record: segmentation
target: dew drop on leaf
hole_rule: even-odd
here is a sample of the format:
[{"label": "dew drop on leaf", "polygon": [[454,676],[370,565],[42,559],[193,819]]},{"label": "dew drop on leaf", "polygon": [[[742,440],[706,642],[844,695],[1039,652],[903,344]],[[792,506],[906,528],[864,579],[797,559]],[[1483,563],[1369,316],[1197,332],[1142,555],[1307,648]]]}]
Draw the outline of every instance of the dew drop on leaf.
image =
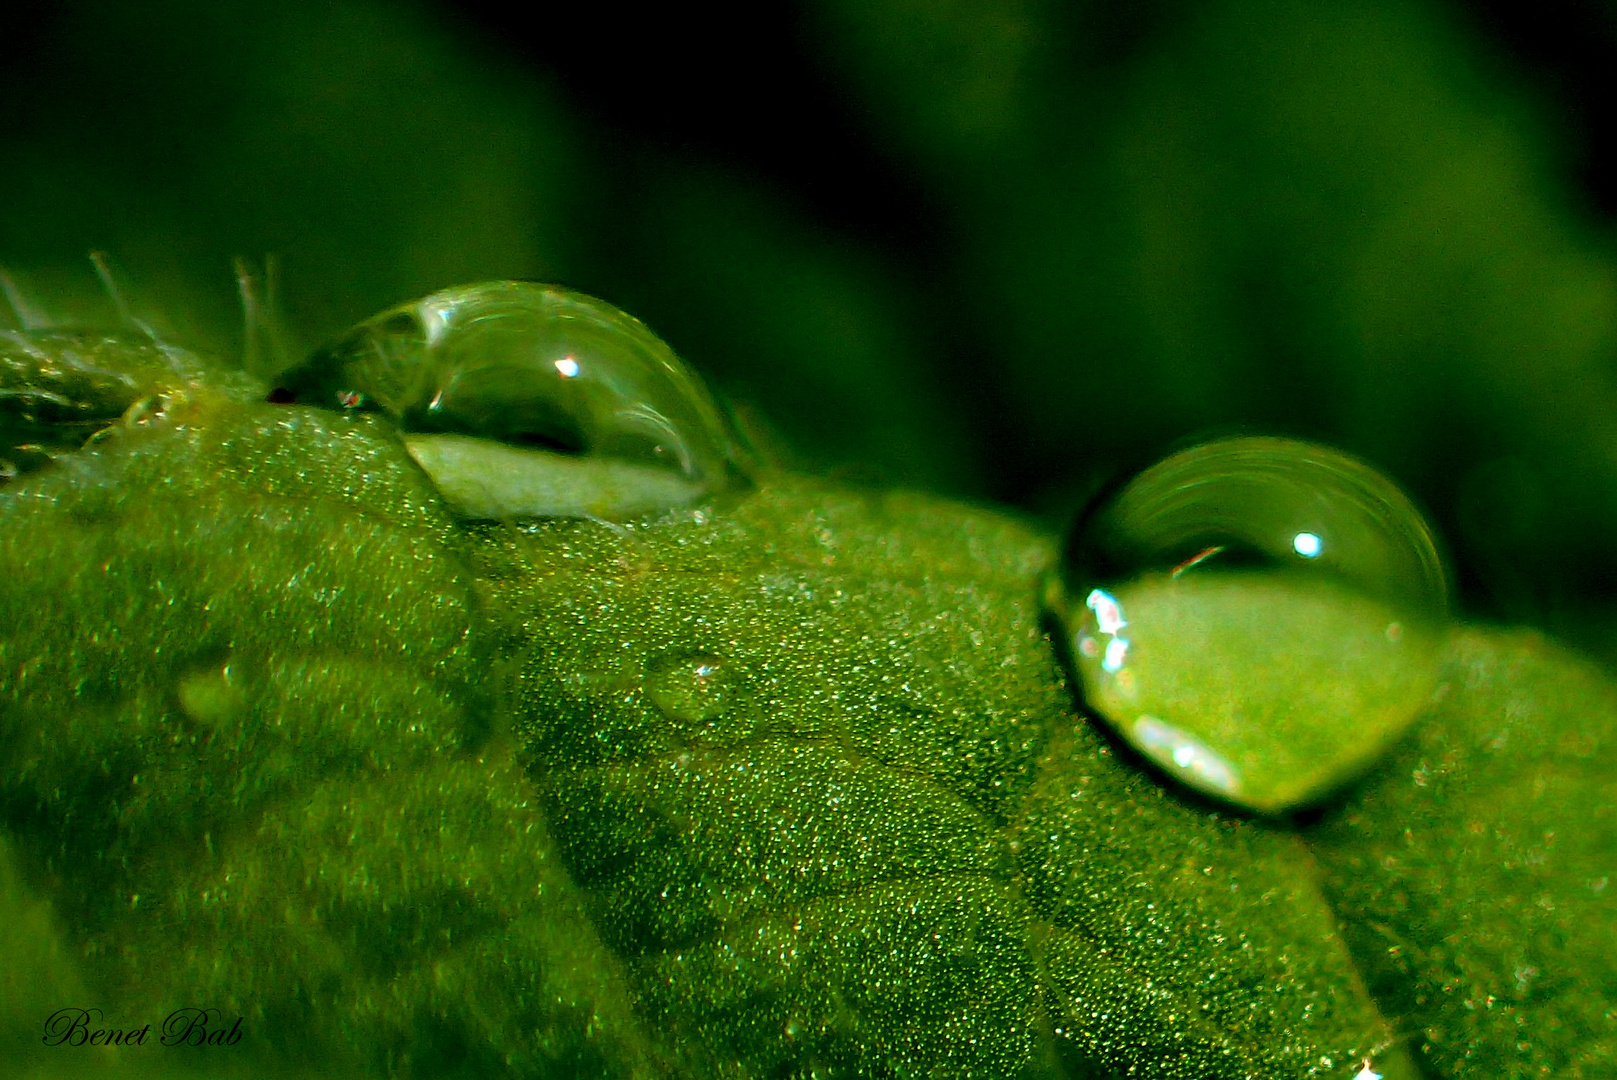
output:
[{"label": "dew drop on leaf", "polygon": [[1446,574],[1429,527],[1399,488],[1365,463],[1327,447],[1279,438],[1247,437],[1212,442],[1172,455],[1100,498],[1083,514],[1069,539],[1050,602],[1064,629],[1083,697],[1091,712],[1172,777],[1205,793],[1262,812],[1278,812],[1318,800],[1365,769],[1420,713],[1435,689],[1447,606]]},{"label": "dew drop on leaf", "polygon": [[733,705],[735,694],[735,675],[724,659],[709,653],[691,653],[662,656],[648,666],[644,691],[655,706],[672,719],[690,722],[706,722],[722,718]]},{"label": "dew drop on leaf", "polygon": [[694,503],[735,484],[737,477],[728,425],[700,379],[644,324],[603,301],[554,286],[504,280],[448,289],[370,319],[278,380],[271,401],[383,414],[398,425],[406,447],[457,512],[472,518],[587,517],[623,520]]},{"label": "dew drop on leaf", "polygon": [[177,698],[185,714],[198,723],[215,724],[234,719],[246,710],[249,704],[238,669],[230,663],[193,670],[180,679],[175,688]]}]

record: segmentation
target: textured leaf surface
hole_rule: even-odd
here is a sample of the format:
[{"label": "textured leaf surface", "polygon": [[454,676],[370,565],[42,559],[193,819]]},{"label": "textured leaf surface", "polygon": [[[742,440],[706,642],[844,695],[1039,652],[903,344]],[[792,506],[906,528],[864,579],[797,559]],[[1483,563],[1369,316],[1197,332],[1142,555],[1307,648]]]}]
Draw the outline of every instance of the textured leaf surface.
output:
[{"label": "textured leaf surface", "polygon": [[[630,527],[583,521],[459,527],[387,428],[295,406],[260,405],[229,383],[172,387],[153,421],[123,428],[0,491],[0,737],[6,910],[37,935],[6,960],[65,994],[80,978],[110,1024],[139,1024],[196,1001],[245,1018],[252,1046],[220,1067],[333,1067],[371,1075],[1347,1077],[1371,1054],[1391,1078],[1411,1076],[1370,996],[1423,1047],[1436,1077],[1601,1073],[1611,1046],[1610,789],[1597,772],[1615,694],[1603,676],[1532,641],[1475,631],[1458,639],[1444,703],[1394,763],[1310,832],[1243,819],[1187,799],[1076,714],[1037,605],[1052,541],[1003,515],[930,498],[779,477],[713,506]],[[127,1048],[97,1067],[173,1071],[188,1064]],[[39,1019],[7,1017],[7,1037],[36,1039]]]},{"label": "textured leaf surface", "polygon": [[[7,613],[0,662],[5,811],[23,874],[52,904],[111,1026],[155,1024],[172,1008],[203,1003],[245,1020],[262,1047],[287,1060],[420,1075],[556,1070],[636,1075],[644,1066],[614,962],[591,931],[508,747],[493,738],[474,630],[474,590],[436,497],[393,438],[302,411],[250,405],[198,388],[162,425],[106,441],[0,493],[0,607]],[[37,1043],[44,1013],[27,1018],[28,1043]]]},{"label": "textured leaf surface", "polygon": [[1309,835],[1326,872],[1326,887],[1373,989],[1386,1008],[1400,1017],[1437,1075],[1448,1077],[1538,1076],[1597,1077],[1617,1074],[1617,919],[1611,883],[1617,856],[1617,803],[1609,761],[1617,731],[1617,691],[1604,673],[1534,634],[1469,632],[1459,636],[1451,650],[1449,696],[1371,781]]},{"label": "textured leaf surface", "polygon": [[[998,516],[916,497],[867,495],[781,480],[713,520],[672,522],[619,536],[592,524],[561,524],[492,535],[484,576],[507,584],[498,594],[527,637],[521,722],[558,841],[608,940],[628,958],[647,1010],[700,1072],[734,1059],[746,1074],[815,1067],[840,1075],[924,1073],[945,1061],[957,1075],[1138,1072],[1160,1076],[1312,1075],[1370,1048],[1380,1032],[1314,886],[1308,856],[1290,837],[1180,804],[1075,716],[1035,604],[1049,544]],[[736,689],[723,717],[689,723],[670,716],[645,694],[647,659],[667,654],[722,658]]]}]

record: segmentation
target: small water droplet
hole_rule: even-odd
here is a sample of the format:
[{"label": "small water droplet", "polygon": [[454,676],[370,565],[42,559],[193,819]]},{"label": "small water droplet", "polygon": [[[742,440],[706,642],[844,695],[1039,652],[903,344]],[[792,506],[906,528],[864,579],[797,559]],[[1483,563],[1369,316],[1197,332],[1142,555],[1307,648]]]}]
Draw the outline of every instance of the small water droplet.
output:
[{"label": "small water droplet", "polygon": [[695,503],[739,481],[729,426],[699,378],[644,324],[602,301],[558,287],[506,280],[448,289],[366,321],[283,378],[272,397],[339,409],[377,411],[398,423],[408,450],[458,512],[473,518],[590,517],[618,521]]},{"label": "small water droplet", "polygon": [[649,664],[644,686],[646,694],[657,708],[672,719],[693,723],[709,722],[724,717],[734,705],[737,688],[735,674],[723,658],[709,653],[687,653],[660,657]]},{"label": "small water droplet", "polygon": [[1064,625],[1084,698],[1094,713],[1172,775],[1190,786],[1257,810],[1275,812],[1317,799],[1374,760],[1424,708],[1438,680],[1438,653],[1446,623],[1446,575],[1429,528],[1396,486],[1364,463],[1323,446],[1275,438],[1237,438],[1194,447],[1154,465],[1086,510],[1069,541],[1058,582],[1045,595]]},{"label": "small water droplet", "polygon": [[176,694],[182,708],[191,719],[203,724],[218,724],[237,717],[246,710],[248,702],[239,671],[233,664],[225,663],[192,671],[181,678],[176,687]]}]

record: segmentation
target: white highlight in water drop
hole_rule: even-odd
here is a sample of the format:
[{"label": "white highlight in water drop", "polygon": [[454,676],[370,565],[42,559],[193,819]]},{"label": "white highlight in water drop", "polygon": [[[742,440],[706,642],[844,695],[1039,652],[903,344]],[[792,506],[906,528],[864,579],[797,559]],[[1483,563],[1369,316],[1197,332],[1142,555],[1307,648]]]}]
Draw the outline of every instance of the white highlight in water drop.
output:
[{"label": "white highlight in water drop", "polygon": [[1164,765],[1172,765],[1180,771],[1185,782],[1202,789],[1224,795],[1234,794],[1239,788],[1239,779],[1233,766],[1210,748],[1189,734],[1150,715],[1140,715],[1133,727],[1134,741],[1141,750]]},{"label": "white highlight in water drop", "polygon": [[1364,1059],[1362,1068],[1355,1076],[1352,1080],[1382,1080],[1382,1074],[1373,1070],[1369,1059]]},{"label": "white highlight in water drop", "polygon": [[1107,644],[1102,665],[1107,672],[1115,674],[1122,669],[1126,662],[1127,653],[1130,643],[1124,639],[1115,637]]},{"label": "white highlight in water drop", "polygon": [[1128,625],[1120,605],[1112,595],[1101,589],[1095,589],[1087,597],[1086,604],[1095,614],[1099,631],[1104,634],[1113,635]]},{"label": "white highlight in water drop", "polygon": [[1292,544],[1296,553],[1305,558],[1316,558],[1322,551],[1322,540],[1318,535],[1310,532],[1299,532],[1294,536]]},{"label": "white highlight in water drop", "polygon": [[579,376],[580,368],[577,360],[570,356],[555,360],[554,365],[559,374],[564,378],[570,379]]}]

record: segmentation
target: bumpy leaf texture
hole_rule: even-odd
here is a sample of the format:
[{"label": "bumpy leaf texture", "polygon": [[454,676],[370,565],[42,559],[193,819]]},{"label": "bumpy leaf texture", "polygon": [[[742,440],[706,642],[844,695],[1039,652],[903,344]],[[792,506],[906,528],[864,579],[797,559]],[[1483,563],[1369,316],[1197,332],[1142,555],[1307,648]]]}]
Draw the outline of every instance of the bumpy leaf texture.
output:
[{"label": "bumpy leaf texture", "polygon": [[[303,1073],[389,1076],[1350,1077],[1369,1059],[1389,1077],[1611,1076],[1617,995],[1611,916],[1612,787],[1603,769],[1617,694],[1605,676],[1536,639],[1478,629],[1457,635],[1442,700],[1387,765],[1312,825],[1245,819],[1173,791],[1077,712],[1037,604],[1053,541],[1004,515],[934,499],[779,476],[699,509],[644,523],[458,524],[382,422],[262,401],[261,390],[168,350],[96,338],[53,367],[17,334],[5,346],[29,385],[91,413],[108,394],[134,403],[83,450],[57,452],[0,490],[0,913],[8,923],[0,1020],[7,1058],[37,1076]],[[60,1009],[89,1009],[82,1029],[153,1030],[135,1046],[47,1046],[47,1020]],[[163,1018],[183,1007],[214,1009],[210,1031],[241,1030],[237,1045],[161,1047]]]}]

